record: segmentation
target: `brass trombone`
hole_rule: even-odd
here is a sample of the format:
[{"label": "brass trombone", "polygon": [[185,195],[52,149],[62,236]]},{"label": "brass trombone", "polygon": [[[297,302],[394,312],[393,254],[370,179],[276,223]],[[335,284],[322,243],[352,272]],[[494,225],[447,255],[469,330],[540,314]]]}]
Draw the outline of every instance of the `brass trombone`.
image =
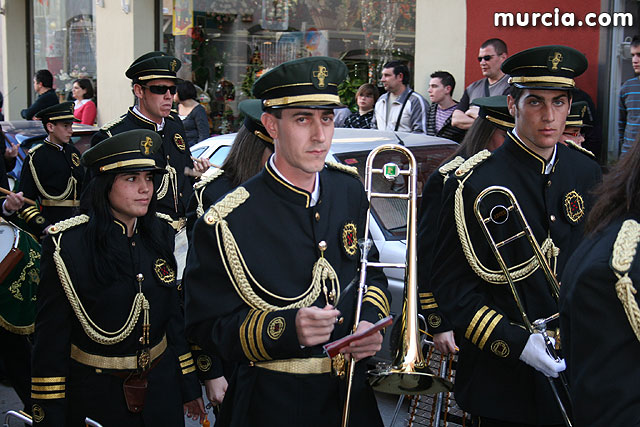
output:
[{"label": "brass trombone", "polygon": [[[560,361],[553,344],[546,331],[547,324],[559,317],[558,312],[545,319],[539,319],[531,323],[525,311],[518,291],[515,285],[515,281],[505,261],[500,252],[500,248],[521,238],[526,238],[533,251],[535,261],[546,277],[550,292],[558,303],[560,286],[555,274],[551,269],[540,248],[514,194],[508,188],[501,186],[490,186],[483,190],[477,197],[474,203],[474,213],[498,263],[505,276],[526,328],[530,333],[540,333],[544,338],[547,350],[550,356],[557,361]],[[490,222],[499,225],[506,222],[512,211],[519,224],[521,231],[497,243],[486,225]],[[493,194],[501,194],[509,200],[508,206],[497,205],[492,208],[489,216],[484,218],[480,210],[480,205],[485,198]],[[547,377],[553,393],[565,423],[568,427],[572,426],[567,410],[559,394],[553,378]],[[560,372],[559,377],[566,396],[570,399],[567,382],[564,373]]]},{"label": "brass trombone", "polygon": [[[410,150],[400,145],[392,144],[384,144],[371,151],[367,158],[365,174],[365,189],[369,202],[369,209],[367,213],[364,234],[368,240],[371,205],[372,198],[394,198],[407,200],[406,263],[368,262],[366,254],[371,243],[366,241],[361,249],[361,264],[354,326],[353,331],[357,329],[360,319],[362,302],[366,288],[366,267],[391,268],[405,268],[405,277],[404,298],[402,316],[397,321],[401,322],[401,335],[392,366],[369,371],[369,381],[375,390],[398,395],[432,394],[444,391],[451,391],[453,387],[452,383],[433,374],[429,368],[422,353],[418,324],[417,281],[417,246],[415,241],[417,224],[417,162]],[[382,174],[388,181],[393,181],[400,177],[408,177],[408,189],[406,193],[379,193],[373,191],[373,174]],[[394,163],[386,163],[381,170],[373,167],[375,157],[382,151],[395,151],[405,156],[409,165],[409,169],[402,169]],[[342,426],[347,427],[349,416],[351,392],[355,363],[351,358],[347,372],[347,391],[343,413]]]}]

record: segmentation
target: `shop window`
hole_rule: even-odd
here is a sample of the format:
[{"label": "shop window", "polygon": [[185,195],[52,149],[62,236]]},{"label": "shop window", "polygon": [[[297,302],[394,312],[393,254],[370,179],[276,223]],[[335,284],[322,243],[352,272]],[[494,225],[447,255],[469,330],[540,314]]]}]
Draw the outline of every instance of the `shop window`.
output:
[{"label": "shop window", "polygon": [[159,0],[162,6],[161,49],[178,57],[184,64],[178,75],[195,83],[201,91],[200,100],[209,111],[213,133],[217,134],[235,131],[241,122],[237,114],[237,102],[250,97],[250,86],[262,72],[283,62],[301,57],[324,55],[342,59],[350,69],[350,86],[341,91],[349,96],[342,101],[351,102],[357,86],[367,81],[376,82],[383,63],[393,59],[405,60],[413,70],[416,0]]}]

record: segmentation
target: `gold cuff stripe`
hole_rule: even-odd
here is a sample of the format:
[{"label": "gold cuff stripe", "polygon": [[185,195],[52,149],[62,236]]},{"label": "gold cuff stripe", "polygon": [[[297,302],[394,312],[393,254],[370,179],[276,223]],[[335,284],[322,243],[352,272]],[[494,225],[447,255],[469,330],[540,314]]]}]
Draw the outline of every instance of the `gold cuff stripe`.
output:
[{"label": "gold cuff stripe", "polygon": [[241,326],[239,332],[241,344],[242,349],[246,356],[250,361],[257,361],[257,359],[252,353],[247,342],[247,337],[248,335],[247,330],[248,324],[250,320],[253,316],[255,312],[254,310],[250,310],[247,316]]},{"label": "gold cuff stripe", "polygon": [[420,294],[419,292],[419,297],[433,297],[433,293],[431,292],[421,292]]},{"label": "gold cuff stripe", "polygon": [[191,367],[184,369],[182,369],[183,376],[184,375],[186,375],[190,373],[195,371],[196,370],[195,366],[191,366]]},{"label": "gold cuff stripe", "polygon": [[66,384],[60,384],[58,385],[51,385],[47,386],[33,385],[31,386],[32,391],[50,391],[48,392],[55,391],[65,391]]},{"label": "gold cuff stripe", "polygon": [[422,309],[425,310],[438,308],[438,304],[436,303],[432,304],[422,305]]},{"label": "gold cuff stripe", "polygon": [[57,383],[64,382],[66,381],[66,377],[32,377],[32,383]]},{"label": "gold cuff stripe", "polygon": [[372,292],[374,296],[375,295],[378,294],[381,301],[386,308],[386,310],[387,316],[390,312],[390,305],[387,298],[386,294],[379,288],[375,286],[369,286],[368,289],[367,293]]},{"label": "gold cuff stripe", "polygon": [[564,77],[552,76],[523,77],[509,77],[509,83],[550,83],[565,84],[571,87],[575,87],[575,82],[573,79]]},{"label": "gold cuff stripe", "polygon": [[193,357],[191,353],[190,352],[183,354],[178,357],[179,361],[183,362],[184,361],[188,359]]},{"label": "gold cuff stripe", "polygon": [[421,298],[420,301],[422,303],[432,303],[436,302],[434,297],[430,297],[432,298]]},{"label": "gold cuff stripe", "polygon": [[376,300],[370,297],[366,297],[363,299],[363,303],[365,302],[369,302],[376,306],[383,314],[386,314],[385,308]]},{"label": "gold cuff stripe", "polygon": [[482,317],[482,319],[476,329],[471,340],[474,345],[477,345],[479,337],[486,326],[486,325],[497,313],[492,309],[489,310],[489,311],[485,313]]},{"label": "gold cuff stripe", "polygon": [[259,354],[265,359],[270,359],[270,358],[264,346],[263,337],[263,332],[264,322],[269,312],[262,312],[259,316],[256,333],[257,339],[257,345]]},{"label": "gold cuff stripe", "polygon": [[46,400],[57,399],[61,399],[65,398],[65,393],[46,394],[32,393],[31,394],[31,398],[34,399]]},{"label": "gold cuff stripe", "polygon": [[200,351],[203,349],[200,346],[196,345],[191,345],[190,347],[192,351]]},{"label": "gold cuff stripe", "polygon": [[484,347],[487,341],[494,329],[503,317],[500,313],[496,317],[495,316],[489,325],[489,326],[484,334],[482,339],[478,345],[478,347],[482,350]]},{"label": "gold cuff stripe", "polygon": [[192,359],[190,359],[186,361],[180,363],[180,367],[183,368],[185,368],[191,365],[194,365],[194,360]]},{"label": "gold cuff stripe", "polygon": [[314,102],[332,104],[340,104],[340,99],[338,95],[324,94],[320,95],[316,94],[311,94],[309,95],[301,95],[270,99],[264,100],[263,103],[265,107],[269,107],[299,103],[304,102]]},{"label": "gold cuff stripe", "polygon": [[257,360],[263,360],[263,358],[260,354],[257,348],[256,341],[256,323],[258,319],[262,313],[256,310],[249,323],[248,328],[248,341],[249,347],[254,355],[256,355]]},{"label": "gold cuff stripe", "polygon": [[100,172],[102,172],[118,168],[134,166],[135,167],[146,167],[150,166],[155,167],[156,165],[155,160],[151,159],[137,159],[133,160],[128,160],[120,161],[102,166],[99,169]]},{"label": "gold cuff stripe", "polygon": [[485,311],[489,309],[486,305],[479,309],[473,317],[465,333],[465,338],[470,339],[471,335],[472,332],[475,327],[476,324]]},{"label": "gold cuff stripe", "polygon": [[384,313],[388,313],[388,308],[386,304],[384,299],[381,298],[378,294],[371,292],[372,293],[367,292],[363,301],[367,300],[371,301],[375,301],[378,306],[381,307],[381,311]]}]

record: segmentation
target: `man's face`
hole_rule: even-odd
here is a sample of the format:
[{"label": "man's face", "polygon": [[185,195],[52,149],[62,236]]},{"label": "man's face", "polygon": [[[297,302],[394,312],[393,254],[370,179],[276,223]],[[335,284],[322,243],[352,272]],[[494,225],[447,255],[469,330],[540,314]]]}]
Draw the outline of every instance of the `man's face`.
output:
[{"label": "man's face", "polygon": [[636,46],[631,46],[630,50],[632,58],[632,63],[633,69],[635,74],[640,74],[640,45]]},{"label": "man's face", "polygon": [[511,96],[507,98],[510,113],[515,117],[515,126],[517,134],[528,147],[542,157],[548,160],[553,152],[553,148],[560,139],[565,128],[565,123],[571,104],[567,91],[559,90],[542,90],[526,89],[516,104]]},{"label": "man's face", "polygon": [[46,125],[49,132],[49,140],[54,143],[59,144],[69,143],[73,133],[72,122],[68,121],[61,122],[60,120],[55,122],[50,122]]},{"label": "man's face", "polygon": [[38,92],[42,86],[43,85],[34,78],[33,81],[33,87],[35,92],[38,93]]},{"label": "man's face", "polygon": [[563,142],[567,140],[570,140],[577,144],[577,145],[582,146],[582,144],[585,140],[584,136],[582,135],[581,128],[576,126],[566,126],[563,132],[560,142]]},{"label": "man's face", "polygon": [[399,91],[402,87],[403,74],[401,72],[397,75],[394,74],[394,68],[384,68],[382,72],[381,81],[386,91],[394,94],[395,95],[399,95]]},{"label": "man's face", "polygon": [[436,104],[441,102],[449,95],[451,91],[451,86],[443,86],[441,79],[436,77],[430,79],[429,87],[428,91],[430,100],[431,102]]},{"label": "man's face", "polygon": [[269,134],[274,138],[275,154],[274,160],[278,170],[295,184],[297,177],[306,177],[320,171],[324,168],[325,159],[330,147],[334,131],[333,110],[294,108],[282,109],[282,118],[278,119],[272,114],[266,113],[262,114],[262,121]]},{"label": "man's face", "polygon": [[160,94],[153,93],[150,87],[175,87],[175,81],[171,79],[155,79],[143,84],[134,84],[134,92],[139,101],[138,105],[141,113],[150,119],[160,123],[163,117],[168,117],[172,108],[173,96],[168,89]]},{"label": "man's face", "polygon": [[[483,76],[487,77],[491,79],[497,79],[500,77],[501,73],[500,67],[507,57],[508,56],[504,53],[498,56],[494,48],[491,44],[485,48],[480,48],[478,58],[481,58],[480,62],[480,66]],[[487,61],[485,57],[490,57]]]}]

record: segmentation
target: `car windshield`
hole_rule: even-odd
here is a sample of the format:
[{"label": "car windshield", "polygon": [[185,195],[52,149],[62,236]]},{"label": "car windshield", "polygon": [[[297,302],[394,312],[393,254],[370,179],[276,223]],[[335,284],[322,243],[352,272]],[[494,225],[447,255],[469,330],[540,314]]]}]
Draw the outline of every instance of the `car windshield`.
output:
[{"label": "car windshield", "polygon": [[228,154],[231,149],[231,145],[225,145],[219,147],[213,154],[209,159],[212,166],[217,167],[221,167],[225,160]]},{"label": "car windshield", "polygon": [[[408,205],[405,200],[388,198],[374,198],[372,202],[372,213],[389,238],[401,239],[405,237],[406,233],[407,209]],[[419,147],[409,147],[415,157],[418,164],[417,190],[419,207],[422,194],[422,189],[429,176],[445,159],[449,157],[454,148],[447,145],[431,145]],[[389,193],[393,192],[402,193],[407,193],[408,177],[400,176],[394,180],[389,181],[380,174],[374,174],[372,188],[373,192]],[[356,167],[363,183],[368,151],[335,154],[339,161],[347,165]],[[381,168],[388,163],[396,163],[402,170],[407,168],[406,159],[404,155],[390,151],[379,153],[375,158],[373,168]]]}]

